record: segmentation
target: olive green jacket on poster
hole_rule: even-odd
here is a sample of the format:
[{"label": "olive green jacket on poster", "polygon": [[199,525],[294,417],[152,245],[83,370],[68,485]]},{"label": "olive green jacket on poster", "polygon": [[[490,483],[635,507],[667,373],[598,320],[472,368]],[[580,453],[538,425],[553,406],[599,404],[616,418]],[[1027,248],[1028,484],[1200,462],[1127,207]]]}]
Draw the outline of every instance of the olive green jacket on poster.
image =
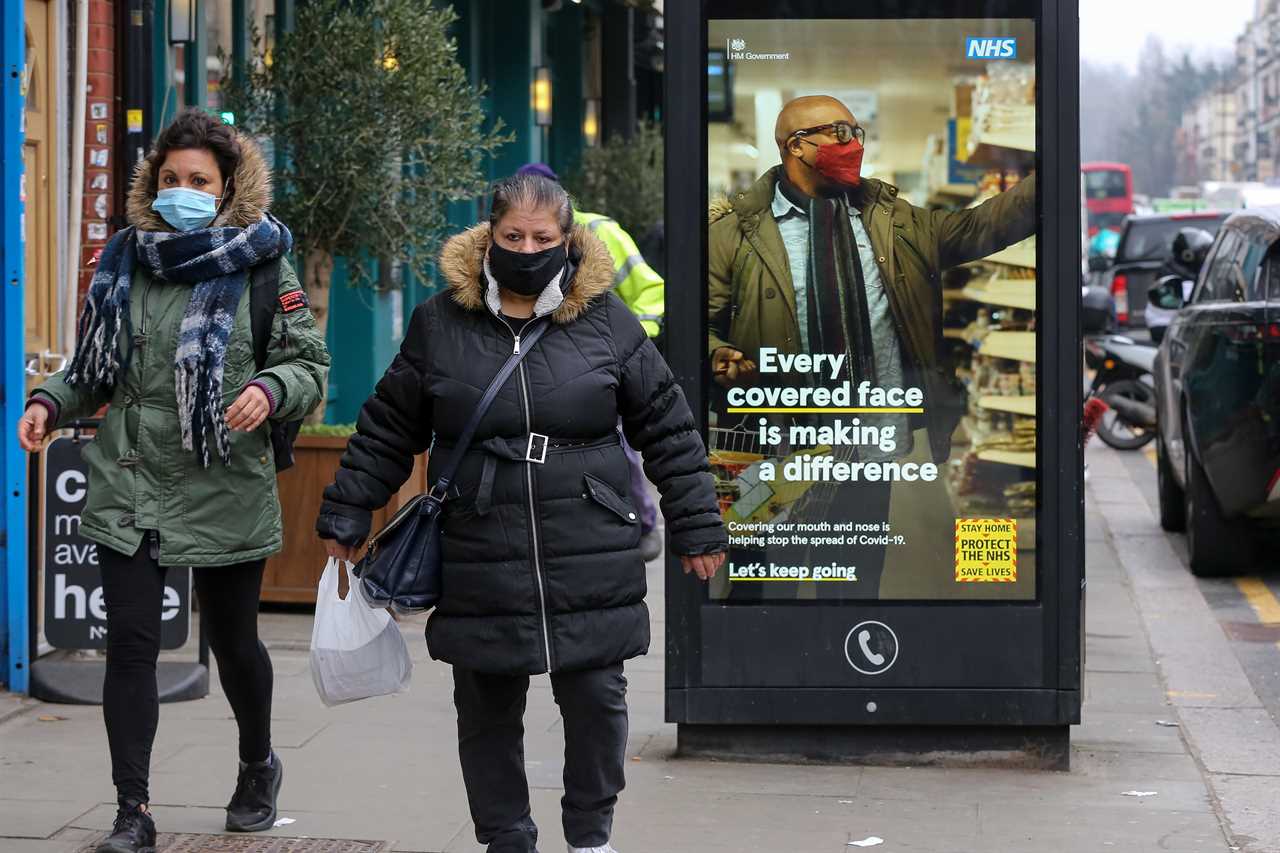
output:
[{"label": "olive green jacket on poster", "polygon": [[[135,269],[130,296],[134,343],[127,373],[108,396],[69,387],[59,373],[33,393],[53,400],[58,411],[53,429],[94,414],[105,404],[111,404],[95,439],[84,446],[83,456],[89,471],[87,503],[79,531],[89,540],[131,556],[151,529],[159,533],[161,566],[226,566],[264,558],[282,550],[282,528],[269,421],[251,433],[231,432],[231,464],[227,467],[214,452],[209,468],[202,467],[194,451],[182,448],[178,417],[174,365],[179,327],[194,285],[156,280],[140,262]],[[264,369],[256,370],[250,323],[250,287],[246,286],[227,345],[223,382],[225,407],[229,408],[250,381],[259,380],[269,388],[278,405],[269,420],[297,420],[318,406],[325,388],[330,357],[309,308],[276,314]],[[255,145],[240,136],[245,156],[236,174],[237,192],[215,224],[241,227],[257,220],[269,201],[268,173]],[[144,168],[135,178],[129,201],[129,221],[145,230],[172,230],[150,210],[149,180]],[[279,293],[301,289],[294,269],[282,258]]]},{"label": "olive green jacket on poster", "polygon": [[[940,463],[949,457],[951,435],[964,409],[964,397],[943,349],[941,273],[948,268],[983,258],[1034,234],[1036,226],[1035,177],[1031,176],[1011,189],[972,209],[954,212],[922,210],[899,198],[897,188],[872,178],[863,180],[857,199],[882,278],[888,288],[889,301],[903,350],[909,385],[914,379],[924,387],[926,412],[921,426],[927,426],[934,460]],[[801,345],[795,294],[787,253],[772,209],[780,166],[768,171],[749,189],[712,208],[709,228],[708,355],[725,346],[740,351],[754,361],[761,347],[774,347],[785,353],[796,353]]]}]

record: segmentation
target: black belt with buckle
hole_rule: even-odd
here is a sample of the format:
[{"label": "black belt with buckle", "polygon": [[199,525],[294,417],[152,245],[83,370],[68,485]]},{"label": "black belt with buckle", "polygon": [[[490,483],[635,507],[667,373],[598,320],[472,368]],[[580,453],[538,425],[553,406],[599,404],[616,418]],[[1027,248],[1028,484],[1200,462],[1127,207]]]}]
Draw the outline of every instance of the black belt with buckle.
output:
[{"label": "black belt with buckle", "polygon": [[[474,445],[468,452],[485,453],[485,458],[475,504],[477,513],[484,516],[491,509],[493,484],[498,460],[545,465],[548,455],[617,446],[621,441],[620,434],[615,430],[606,436],[590,439],[553,437],[538,433],[532,433],[516,438],[493,437]],[[450,449],[446,443],[440,449]]]}]

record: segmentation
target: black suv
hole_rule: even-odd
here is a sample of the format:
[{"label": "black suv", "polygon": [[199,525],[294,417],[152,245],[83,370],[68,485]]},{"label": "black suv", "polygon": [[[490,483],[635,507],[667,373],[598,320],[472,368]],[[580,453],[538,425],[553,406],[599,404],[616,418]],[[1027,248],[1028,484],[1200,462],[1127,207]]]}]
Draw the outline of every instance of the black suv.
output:
[{"label": "black suv", "polygon": [[1178,310],[1159,349],[1154,370],[1159,415],[1158,442],[1159,506],[1162,526],[1167,530],[1186,530],[1192,571],[1198,575],[1232,574],[1250,569],[1258,555],[1262,531],[1280,522],[1280,242],[1280,207],[1265,207],[1238,212],[1225,221],[1206,258],[1189,301],[1183,306],[1181,282],[1169,277],[1150,290],[1160,307]]},{"label": "black suv", "polygon": [[1144,317],[1148,288],[1155,283],[1158,270],[1170,259],[1173,240],[1180,228],[1189,227],[1203,229],[1213,236],[1229,213],[1214,211],[1201,211],[1192,213],[1131,216],[1126,219],[1117,248],[1114,262],[1105,273],[1104,284],[1114,299],[1117,322],[1121,326],[1140,326],[1145,324]]}]

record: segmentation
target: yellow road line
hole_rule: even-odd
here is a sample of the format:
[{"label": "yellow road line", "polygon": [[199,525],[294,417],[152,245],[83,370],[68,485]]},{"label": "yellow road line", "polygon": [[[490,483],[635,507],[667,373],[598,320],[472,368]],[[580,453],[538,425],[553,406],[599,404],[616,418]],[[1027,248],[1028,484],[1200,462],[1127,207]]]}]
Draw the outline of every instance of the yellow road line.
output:
[{"label": "yellow road line", "polygon": [[[1269,588],[1259,577],[1242,577],[1234,579],[1236,584],[1261,622],[1265,624],[1275,624],[1280,625],[1280,602]],[[1280,642],[1276,642],[1276,647],[1280,650]]]},{"label": "yellow road line", "polygon": [[1259,577],[1242,577],[1234,579],[1236,584],[1256,614],[1260,622],[1280,625],[1280,602],[1271,590]]},{"label": "yellow road line", "polygon": [[1153,442],[1144,447],[1143,454],[1153,465],[1157,465],[1157,452]]}]

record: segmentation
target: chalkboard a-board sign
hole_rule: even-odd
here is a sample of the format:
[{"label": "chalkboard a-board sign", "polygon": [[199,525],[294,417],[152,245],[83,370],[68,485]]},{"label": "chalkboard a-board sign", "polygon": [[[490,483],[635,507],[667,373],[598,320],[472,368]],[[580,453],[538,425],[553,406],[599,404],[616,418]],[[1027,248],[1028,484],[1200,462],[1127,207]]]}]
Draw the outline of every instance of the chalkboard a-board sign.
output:
[{"label": "chalkboard a-board sign", "polygon": [[[62,649],[105,649],[107,641],[106,603],[98,557],[99,546],[80,535],[80,523],[87,497],[87,466],[81,454],[93,439],[59,437],[50,443],[44,454],[44,501],[42,565],[44,576],[45,636],[51,646]],[[191,569],[177,567],[168,569],[163,597],[155,603],[161,610],[162,626],[161,647],[169,650],[182,648],[189,636],[191,601]]]}]

